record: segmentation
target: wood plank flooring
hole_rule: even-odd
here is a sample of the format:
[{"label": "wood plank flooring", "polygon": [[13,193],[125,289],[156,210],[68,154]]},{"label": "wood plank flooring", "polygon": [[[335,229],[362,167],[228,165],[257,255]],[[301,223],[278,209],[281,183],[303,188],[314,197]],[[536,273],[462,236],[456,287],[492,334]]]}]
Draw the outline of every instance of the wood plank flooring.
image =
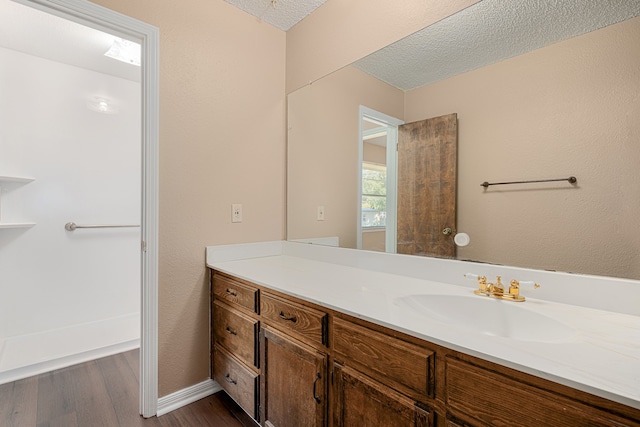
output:
[{"label": "wood plank flooring", "polygon": [[256,426],[245,418],[235,403],[223,392],[205,398],[160,417],[145,419],[138,414],[139,350],[134,350],[5,384],[0,385],[0,427],[85,427],[102,426],[106,427],[201,426],[232,427]]}]

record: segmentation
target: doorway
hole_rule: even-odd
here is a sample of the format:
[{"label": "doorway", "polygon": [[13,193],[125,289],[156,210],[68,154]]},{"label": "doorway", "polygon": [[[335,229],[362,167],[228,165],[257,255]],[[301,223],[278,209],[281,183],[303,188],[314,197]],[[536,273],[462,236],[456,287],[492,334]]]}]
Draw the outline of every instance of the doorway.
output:
[{"label": "doorway", "polygon": [[396,253],[397,204],[397,155],[398,127],[403,121],[366,107],[360,106],[359,121],[360,125],[359,140],[358,191],[357,249]]},{"label": "doorway", "polygon": [[[140,307],[137,321],[141,339],[140,410],[145,417],[155,415],[157,404],[157,153],[158,33],[156,28],[84,1],[17,0],[6,3],[15,6],[20,3],[63,18],[71,23],[77,23],[140,43],[142,57],[136,102],[124,102],[126,90],[121,91],[114,82],[105,83],[94,93],[85,86],[82,94],[68,95],[75,91],[63,87],[71,82],[77,88],[91,79],[77,75],[70,77],[52,69],[29,76],[32,83],[26,87],[23,99],[32,98],[38,100],[29,111],[29,122],[12,128],[3,125],[1,166],[10,171],[5,176],[16,178],[3,198],[4,216],[8,223],[16,223],[12,217],[46,218],[58,213],[63,206],[74,205],[80,218],[69,216],[61,223],[49,228],[44,219],[34,226],[0,231],[0,251],[19,246],[40,249],[44,260],[21,266],[25,275],[38,270],[51,278],[57,273],[76,275],[82,268],[85,286],[73,289],[70,294],[71,304],[87,312],[102,310],[104,304],[91,305],[92,300],[126,300],[128,304]],[[118,269],[109,270],[109,257],[79,260],[88,252],[84,245],[96,239],[105,247],[126,236],[135,244],[127,249],[135,260],[138,303],[128,291],[123,294],[96,282]],[[36,321],[52,326],[49,315],[56,314],[68,321],[70,311],[63,305],[69,303],[53,285],[55,281],[46,277],[36,279],[37,285],[20,286],[13,283],[11,291],[20,295],[10,303],[26,302],[24,310],[30,314],[19,327]],[[53,179],[36,179],[31,183],[25,166],[30,158],[40,156],[47,159],[41,176],[46,177],[49,172],[59,173],[68,167],[64,160],[55,160],[54,154],[66,156],[66,160],[100,176],[106,187],[100,188],[84,179],[68,180],[56,183]],[[137,110],[136,155],[114,142],[123,135],[109,135],[112,144],[105,148],[103,136],[111,129],[120,130],[127,126],[115,124],[113,119],[129,108]],[[38,244],[27,244],[26,240],[39,233],[60,237],[75,249],[74,258],[55,263],[56,247],[40,248]],[[73,101],[82,103],[84,118],[81,123],[60,115],[60,106]],[[140,227],[74,229],[64,229],[64,221],[85,225],[135,225]],[[71,146],[59,146],[77,138],[68,136],[67,130],[73,126],[87,128],[85,134]],[[127,205],[136,205],[133,219],[130,209],[112,210],[113,205],[127,199]],[[20,138],[39,139],[39,147],[25,150]],[[123,173],[122,169],[125,162],[137,163],[137,171]],[[98,122],[112,122],[100,133],[90,134],[90,129],[97,129]],[[8,118],[12,109],[20,110],[21,99],[17,98],[5,112]],[[5,54],[24,60],[24,53],[9,49]],[[52,80],[56,86],[51,91],[40,84]],[[0,324],[0,335],[15,325]],[[39,300],[43,310],[32,309],[34,300]],[[72,200],[71,193],[81,194],[79,199]],[[99,312],[101,319],[110,318],[107,313]],[[131,175],[137,175],[133,187],[130,183]],[[52,61],[41,56],[34,61]],[[92,285],[98,294],[88,293]],[[69,280],[65,278],[62,286],[69,286]],[[110,98],[107,93],[118,93]]]}]

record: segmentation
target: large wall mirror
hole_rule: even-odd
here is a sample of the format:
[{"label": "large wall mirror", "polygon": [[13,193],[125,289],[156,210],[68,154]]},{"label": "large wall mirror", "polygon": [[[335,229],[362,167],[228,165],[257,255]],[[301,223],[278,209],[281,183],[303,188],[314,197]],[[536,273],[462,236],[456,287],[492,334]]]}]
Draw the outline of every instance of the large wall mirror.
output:
[{"label": "large wall mirror", "polygon": [[[385,226],[384,220],[402,212],[394,204],[395,184],[384,188],[388,212],[383,213],[379,199],[363,209],[363,179],[388,180],[388,175],[399,176],[397,160],[390,159],[374,141],[388,138],[389,133],[378,133],[387,123],[374,117],[392,117],[391,136],[399,123],[407,124],[454,114],[457,119],[457,157],[455,161],[455,220],[434,230],[448,240],[464,232],[470,237],[469,245],[456,247],[453,257],[457,259],[550,270],[640,279],[640,98],[640,3],[634,0],[614,2],[587,1],[523,2],[484,0],[452,16],[302,88],[288,95],[287,240],[333,244],[343,247],[396,252],[398,245],[373,236]],[[577,182],[557,181],[482,187],[482,183],[563,179],[576,176]],[[373,180],[364,192],[381,199]],[[401,214],[427,216],[416,207]]]}]

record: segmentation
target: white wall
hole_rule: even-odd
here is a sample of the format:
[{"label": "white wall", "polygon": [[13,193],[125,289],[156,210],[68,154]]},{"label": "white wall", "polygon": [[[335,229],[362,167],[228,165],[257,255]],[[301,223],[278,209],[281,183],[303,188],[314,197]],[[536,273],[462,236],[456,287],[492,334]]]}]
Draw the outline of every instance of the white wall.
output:
[{"label": "white wall", "polygon": [[[57,333],[60,337],[81,329],[88,336],[79,352],[139,337],[140,284],[140,228],[126,229],[65,231],[64,224],[72,220],[80,224],[140,224],[141,147],[140,142],[140,84],[130,81],[0,48],[0,175],[33,176],[34,182],[14,187],[3,196],[4,221],[27,220],[38,224],[31,229],[0,229],[0,337],[6,337],[4,352],[6,357],[12,340],[40,336],[45,332]],[[103,114],[88,109],[86,104],[98,95],[112,100],[119,114]],[[68,350],[52,348],[52,354],[35,354],[38,361],[64,355]],[[112,324],[117,330],[104,329]]]}]

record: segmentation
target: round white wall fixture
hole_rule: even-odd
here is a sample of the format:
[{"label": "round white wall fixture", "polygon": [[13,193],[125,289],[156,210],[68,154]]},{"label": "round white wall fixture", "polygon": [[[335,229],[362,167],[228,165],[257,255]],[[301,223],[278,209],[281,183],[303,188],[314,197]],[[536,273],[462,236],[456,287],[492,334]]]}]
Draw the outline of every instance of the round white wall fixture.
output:
[{"label": "round white wall fixture", "polygon": [[454,238],[454,241],[457,246],[461,246],[462,247],[467,246],[470,242],[470,238],[468,234],[466,233],[457,233]]}]

